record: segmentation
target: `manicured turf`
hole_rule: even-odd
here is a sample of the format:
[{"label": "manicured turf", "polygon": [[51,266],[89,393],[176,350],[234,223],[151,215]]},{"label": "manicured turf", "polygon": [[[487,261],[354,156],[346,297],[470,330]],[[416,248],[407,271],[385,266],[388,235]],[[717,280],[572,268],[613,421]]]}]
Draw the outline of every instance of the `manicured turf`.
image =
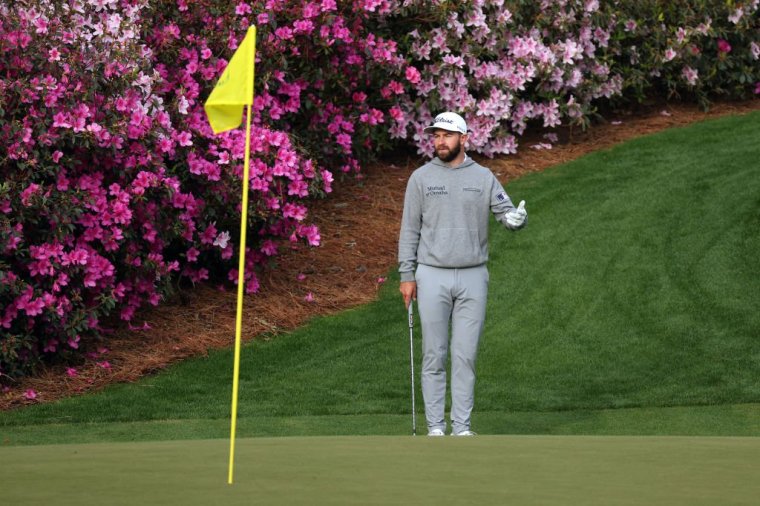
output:
[{"label": "manicured turf", "polygon": [[[688,436],[760,436],[760,404],[643,408],[541,412],[478,412],[473,415],[473,423],[482,434],[557,435],[591,434],[596,435],[638,435],[647,436],[669,434]],[[230,419],[167,419],[127,422],[64,423],[58,422],[0,428],[0,446],[45,445],[60,443],[79,443],[230,438]],[[246,417],[238,419],[237,434],[242,437],[384,435],[411,434],[411,414],[380,414],[376,415],[313,415],[278,417]],[[418,435],[426,433],[420,414],[418,418]]]},{"label": "manicured turf", "polygon": [[[517,234],[492,227],[489,314],[479,357],[474,430],[494,434],[645,434],[760,435],[757,413],[760,400],[760,260],[760,141],[760,112],[740,117],[725,118],[649,136],[515,182],[506,188],[515,200],[527,199],[530,226]],[[393,273],[376,303],[315,321],[292,333],[243,347],[239,419],[242,437],[258,435],[407,434],[409,430],[408,328]],[[230,410],[232,351],[221,351],[182,364],[132,385],[116,385],[103,392],[0,414],[0,441],[16,444],[80,441],[225,437]],[[415,333],[418,361],[420,333]]]},{"label": "manicured turf", "polygon": [[395,504],[438,505],[442,504],[591,506],[596,505],[698,506],[755,505],[760,494],[760,438],[482,436],[477,438],[371,437],[259,438],[238,441],[234,485],[226,485],[227,446],[223,440],[199,440],[188,442],[130,443],[0,448],[3,463],[2,484],[3,501],[13,505],[183,505],[384,505]]}]

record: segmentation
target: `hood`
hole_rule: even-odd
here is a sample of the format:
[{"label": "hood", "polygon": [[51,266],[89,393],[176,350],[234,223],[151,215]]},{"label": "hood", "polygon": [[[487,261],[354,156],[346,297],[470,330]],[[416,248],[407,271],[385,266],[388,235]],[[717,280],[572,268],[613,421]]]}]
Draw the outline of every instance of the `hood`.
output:
[{"label": "hood", "polygon": [[[468,167],[477,164],[471,157],[467,156],[463,162],[459,165],[453,169],[459,169]],[[442,161],[438,157],[434,157],[429,163],[436,166],[448,169],[452,169],[448,164]]]}]

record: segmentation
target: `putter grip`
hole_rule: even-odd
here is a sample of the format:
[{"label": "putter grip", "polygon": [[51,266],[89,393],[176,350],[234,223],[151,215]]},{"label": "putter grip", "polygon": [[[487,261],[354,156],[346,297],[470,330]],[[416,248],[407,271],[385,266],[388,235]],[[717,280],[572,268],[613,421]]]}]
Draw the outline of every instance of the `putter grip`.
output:
[{"label": "putter grip", "polygon": [[413,326],[413,313],[412,304],[410,301],[408,312],[409,327],[412,328]]}]

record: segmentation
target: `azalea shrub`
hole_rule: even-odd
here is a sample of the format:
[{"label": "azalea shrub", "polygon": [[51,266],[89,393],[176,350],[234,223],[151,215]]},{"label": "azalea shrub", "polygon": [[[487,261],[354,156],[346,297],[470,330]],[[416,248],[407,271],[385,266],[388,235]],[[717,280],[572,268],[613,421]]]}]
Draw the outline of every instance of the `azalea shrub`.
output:
[{"label": "azalea shrub", "polygon": [[213,136],[201,106],[252,20],[260,27],[251,165],[246,292],[258,290],[257,270],[275,256],[283,243],[319,245],[319,230],[308,223],[306,198],[330,193],[335,173],[357,173],[362,159],[375,148],[372,128],[385,120],[382,112],[371,106],[367,60],[392,59],[395,45],[363,32],[362,23],[378,6],[328,1],[306,4],[273,0],[251,4],[222,1],[68,0],[21,0],[12,7],[0,3],[0,104],[0,256],[0,378],[4,381],[32,370],[38,362],[78,354],[102,332],[113,316],[129,321],[141,305],[160,303],[176,279],[198,282],[213,278],[237,282],[237,238],[244,143],[242,129]]},{"label": "azalea shrub", "polygon": [[240,197],[245,134],[242,128],[214,136],[201,106],[251,23],[258,31],[252,134],[246,292],[258,291],[257,273],[266,268],[283,248],[319,245],[319,230],[309,222],[308,199],[324,196],[347,175],[361,177],[360,168],[372,156],[394,146],[411,145],[427,156],[433,147],[422,131],[437,112],[450,109],[463,113],[471,127],[470,150],[489,156],[517,152],[519,139],[531,125],[546,130],[569,124],[587,126],[602,103],[635,103],[653,96],[684,97],[706,104],[715,97],[747,98],[760,92],[757,2],[544,0],[524,3],[499,0],[312,0],[21,0],[0,3],[0,383],[29,372],[41,361],[78,356],[117,319],[131,322],[140,306],[160,303],[177,283],[219,281],[236,284]]},{"label": "azalea shrub", "polygon": [[648,0],[619,2],[615,12],[617,24],[614,70],[625,77],[625,85],[619,102],[641,102],[652,97],[694,99],[707,109],[715,98],[749,99],[760,94],[760,0],[744,2],[707,2],[696,0],[682,0],[670,2]]},{"label": "azalea shrub", "polygon": [[488,156],[516,153],[519,139],[529,125],[548,130],[560,125],[588,126],[602,104],[624,104],[630,106],[653,97],[697,99],[706,108],[715,97],[746,99],[760,93],[758,2],[654,1],[543,0],[532,2],[512,2],[501,0],[472,0],[455,3],[441,0],[398,0],[389,23],[398,33],[405,64],[395,69],[397,78],[382,91],[385,97],[393,98],[391,134],[395,138],[413,142],[420,153],[429,156],[434,151],[430,139],[422,132],[434,115],[443,110],[454,110],[464,114],[471,129],[469,149]]},{"label": "azalea shrub", "polygon": [[409,63],[399,81],[411,92],[401,91],[396,104],[389,110],[395,122],[391,130],[394,137],[413,140],[422,154],[431,155],[433,150],[431,140],[422,131],[440,110],[455,110],[465,114],[471,132],[469,144],[471,150],[490,156],[516,152],[519,137],[532,121],[551,129],[564,121],[587,122],[595,100],[620,94],[624,78],[611,70],[610,40],[615,24],[610,15],[599,11],[599,2],[544,1],[540,2],[505,2],[501,0],[479,0],[459,3],[407,0],[399,10],[398,16],[419,22],[408,24],[409,32],[403,49]]},{"label": "azalea shrub", "polygon": [[[154,52],[155,67],[161,78],[160,95],[171,111],[174,127],[182,132],[178,155],[169,153],[180,161],[173,173],[207,200],[206,216],[217,217],[216,224],[231,230],[239,218],[238,207],[244,150],[243,129],[214,136],[201,106],[250,24],[257,25],[256,73],[252,123],[251,204],[249,225],[255,233],[253,241],[258,243],[247,257],[247,291],[257,291],[256,268],[277,254],[283,238],[289,243],[304,242],[318,246],[320,239],[317,228],[305,222],[308,211],[304,200],[330,193],[336,176],[359,173],[361,163],[388,143],[388,135],[376,127],[386,120],[383,112],[370,104],[376,103],[369,70],[395,57],[395,44],[370,34],[364,23],[377,13],[373,7],[360,2],[269,0],[265,2],[231,2],[227,0],[202,0],[190,2],[180,1],[149,3],[150,27],[144,31],[147,42]],[[237,279],[236,268],[229,269],[229,280]],[[200,266],[215,260],[206,257],[196,263]],[[207,274],[193,275],[194,279],[205,279]]]},{"label": "azalea shrub", "polygon": [[[151,2],[151,28],[145,32],[148,43],[155,52],[156,67],[163,78],[162,95],[178,112],[176,119],[192,136],[191,142],[205,145],[220,142],[210,131],[203,115],[202,103],[250,24],[258,27],[253,127],[285,132],[289,136],[298,157],[311,160],[332,178],[333,172],[354,173],[359,171],[360,163],[388,145],[387,136],[377,126],[385,122],[385,112],[377,108],[379,94],[377,77],[369,71],[388,62],[397,61],[396,43],[376,36],[366,23],[382,14],[377,4],[388,3],[369,0],[357,2],[272,0],[253,2],[231,2],[227,0],[201,0],[192,2],[180,0],[175,2]],[[315,176],[315,191],[319,194],[324,178],[321,172]],[[217,166],[218,157],[215,153],[202,153],[208,157]],[[282,169],[292,173],[285,166],[294,164],[286,158]],[[298,190],[299,197],[306,196],[306,191]]]},{"label": "azalea shrub", "polygon": [[142,3],[134,2],[102,2],[100,7],[85,6],[80,2],[38,1],[0,4],[0,230],[0,375],[5,379],[28,371],[42,355],[54,356],[79,349],[84,336],[98,334],[102,319],[118,308],[126,317],[144,301],[159,302],[162,284],[180,265],[162,254],[166,246],[182,236],[179,215],[196,216],[200,209],[196,198],[181,191],[179,181],[166,172],[159,144],[173,135],[170,118],[154,89],[158,76],[149,63],[150,50],[140,39]]}]

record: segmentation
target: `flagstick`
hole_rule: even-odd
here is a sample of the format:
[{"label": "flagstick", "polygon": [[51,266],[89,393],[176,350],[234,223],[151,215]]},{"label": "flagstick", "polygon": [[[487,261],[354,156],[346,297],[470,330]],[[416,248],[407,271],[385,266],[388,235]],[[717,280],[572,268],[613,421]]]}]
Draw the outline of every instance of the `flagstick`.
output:
[{"label": "flagstick", "polygon": [[228,484],[233,484],[233,475],[238,399],[240,359],[241,349],[242,315],[244,288],[245,258],[248,200],[250,152],[251,119],[252,113],[250,103],[247,107],[247,116],[245,150],[244,162],[241,221],[237,305],[234,362],[232,404],[229,469]]}]

